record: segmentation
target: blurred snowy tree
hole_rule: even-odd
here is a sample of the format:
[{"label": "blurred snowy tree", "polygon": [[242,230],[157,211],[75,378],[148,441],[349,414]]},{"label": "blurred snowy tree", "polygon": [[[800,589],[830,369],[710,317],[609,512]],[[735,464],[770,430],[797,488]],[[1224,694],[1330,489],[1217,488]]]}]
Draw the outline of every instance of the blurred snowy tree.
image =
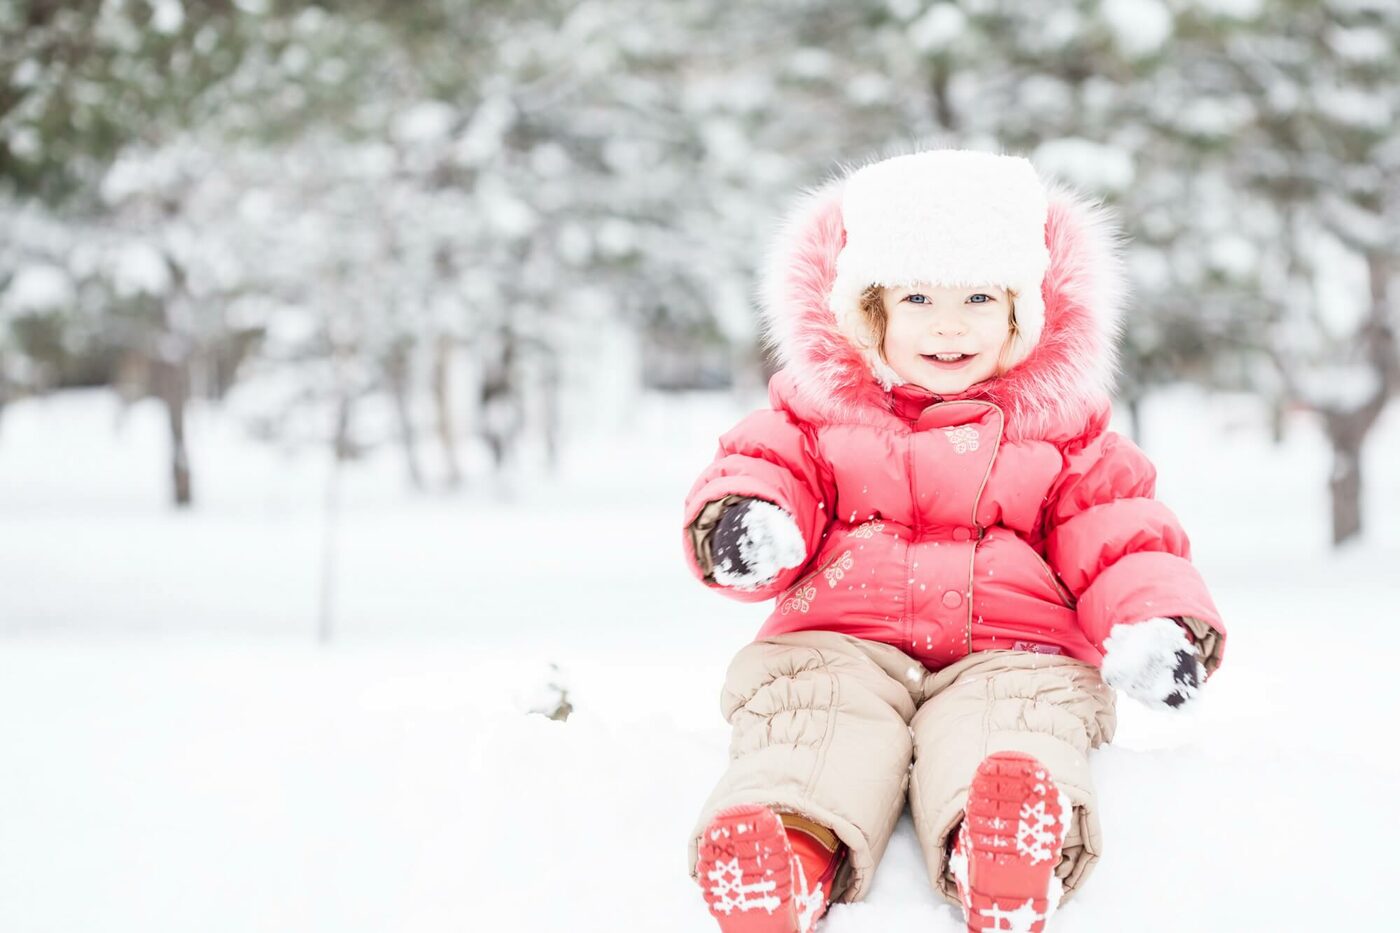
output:
[{"label": "blurred snowy tree", "polygon": [[[1354,454],[1395,380],[1388,363],[1394,245],[1395,6],[1378,0],[1076,0],[855,0],[784,0],[760,5],[691,0],[657,6],[636,0],[492,2],[355,0],[324,6],[269,0],[47,3],[0,0],[0,182],[11,199],[0,236],[0,394],[119,372],[134,385],[139,357],[172,406],[184,392],[217,396],[241,373],[234,401],[269,437],[326,444],[338,461],[385,442],[398,443],[412,484],[455,487],[476,471],[513,478],[532,462],[554,462],[569,433],[621,412],[641,382],[678,388],[759,381],[755,289],[763,245],[799,189],[823,183],[837,165],[937,144],[1012,149],[1115,206],[1128,229],[1134,304],[1126,325],[1122,393],[1130,408],[1156,384],[1181,378],[1234,387],[1276,386],[1324,412],[1339,450],[1338,501],[1361,484]],[[105,270],[159,267],[133,293]],[[1291,344],[1299,342],[1363,389],[1334,399],[1343,380]],[[1370,290],[1341,301],[1343,268]],[[1250,361],[1261,348],[1281,364],[1268,373]]]},{"label": "blurred snowy tree", "polygon": [[275,58],[282,40],[257,11],[270,5],[256,0],[192,3],[175,0],[0,0],[0,192],[56,203],[92,195],[106,165],[131,144],[157,145],[174,128],[205,125],[227,101],[226,84],[259,48],[263,57]]},{"label": "blurred snowy tree", "polygon": [[6,235],[0,238],[0,405],[29,388],[43,390],[59,382],[62,372],[74,370],[72,339],[77,283],[65,260],[65,253],[70,246],[70,234],[46,211],[36,206],[15,204],[5,208]]},{"label": "blurred snowy tree", "polygon": [[1362,447],[1388,401],[1400,393],[1400,317],[1394,298],[1400,267],[1400,141],[1395,122],[1400,101],[1400,6],[1377,0],[1330,0],[1324,3],[1266,2],[1248,27],[1217,30],[1212,37],[1237,89],[1253,103],[1252,114],[1238,123],[1230,145],[1211,155],[1210,164],[1224,169],[1227,182],[1219,191],[1222,218],[1233,217],[1231,242],[1220,244],[1224,259],[1257,271],[1240,305],[1251,312],[1256,346],[1273,364],[1287,400],[1318,412],[1332,446],[1333,466],[1329,479],[1334,544],[1350,541],[1362,531]]},{"label": "blurred snowy tree", "polygon": [[1231,381],[1231,354],[1238,347],[1239,316],[1199,300],[1212,286],[1201,260],[1199,193],[1192,193],[1201,149],[1221,145],[1219,135],[1194,133],[1192,106],[1209,95],[1216,67],[1182,38],[1193,30],[1191,5],[1142,0],[1087,0],[1083,2],[980,0],[958,3],[893,0],[871,6],[871,16],[880,20],[877,54],[914,109],[911,127],[944,143],[1027,153],[1046,174],[1102,199],[1116,211],[1128,234],[1127,253],[1133,290],[1130,315],[1125,321],[1119,393],[1133,415],[1133,432],[1141,434],[1137,404],[1154,386],[1186,377],[1201,382]]}]

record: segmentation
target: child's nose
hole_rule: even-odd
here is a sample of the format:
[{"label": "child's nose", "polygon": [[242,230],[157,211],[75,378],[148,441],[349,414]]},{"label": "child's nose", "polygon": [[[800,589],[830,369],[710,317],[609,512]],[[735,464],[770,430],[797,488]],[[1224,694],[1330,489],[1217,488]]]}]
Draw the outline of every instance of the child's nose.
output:
[{"label": "child's nose", "polygon": [[935,316],[933,325],[935,332],[941,335],[962,335],[966,330],[966,324],[962,315],[954,312],[942,312]]}]

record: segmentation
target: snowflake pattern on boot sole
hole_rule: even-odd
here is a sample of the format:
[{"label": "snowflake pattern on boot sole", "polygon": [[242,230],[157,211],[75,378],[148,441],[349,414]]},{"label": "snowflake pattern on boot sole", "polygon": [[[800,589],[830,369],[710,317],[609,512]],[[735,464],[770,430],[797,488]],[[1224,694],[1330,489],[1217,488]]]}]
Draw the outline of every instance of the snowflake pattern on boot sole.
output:
[{"label": "snowflake pattern on boot sole", "polygon": [[1067,796],[1056,786],[1045,767],[1029,755],[1003,751],[988,756],[978,768],[971,787],[963,821],[957,834],[948,867],[963,906],[969,932],[1000,931],[1007,933],[1043,933],[1045,922],[1058,906],[1064,888],[1053,872],[1062,850],[1072,806]]},{"label": "snowflake pattern on boot sole", "polygon": [[780,820],[769,808],[754,805],[740,806],[718,812],[702,837],[697,871],[706,903],[724,933],[808,933],[827,905],[826,894],[820,881],[810,890],[800,859],[794,857]]}]

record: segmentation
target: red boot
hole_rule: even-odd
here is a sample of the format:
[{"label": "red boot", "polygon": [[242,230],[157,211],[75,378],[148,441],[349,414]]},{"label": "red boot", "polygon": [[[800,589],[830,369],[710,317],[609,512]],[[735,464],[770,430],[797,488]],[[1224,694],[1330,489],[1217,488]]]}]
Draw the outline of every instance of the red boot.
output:
[{"label": "red boot", "polygon": [[785,829],[781,818],[768,807],[743,804],[720,811],[709,824],[700,843],[697,871],[705,900],[723,933],[807,933],[827,909],[831,883],[843,853],[840,844],[817,836],[830,832],[794,817],[794,826]]},{"label": "red boot", "polygon": [[988,756],[979,766],[971,786],[964,819],[950,857],[950,868],[961,896],[970,933],[1005,931],[1012,933],[1043,933],[1045,922],[1061,900],[1062,886],[1055,874],[1072,811],[1070,801],[1057,787],[1045,767],[1032,756],[1014,752],[999,752]]}]

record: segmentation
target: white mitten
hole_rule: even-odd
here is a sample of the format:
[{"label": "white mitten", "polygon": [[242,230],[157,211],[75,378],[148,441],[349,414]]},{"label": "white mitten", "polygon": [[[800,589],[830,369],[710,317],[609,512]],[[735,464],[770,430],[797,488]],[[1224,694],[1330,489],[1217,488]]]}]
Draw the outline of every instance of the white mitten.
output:
[{"label": "white mitten", "polygon": [[714,532],[712,552],[714,560],[713,577],[721,585],[744,589],[753,589],[771,582],[783,570],[801,565],[806,559],[806,547],[799,528],[793,518],[781,508],[763,500],[745,499],[727,507]]},{"label": "white mitten", "polygon": [[1106,682],[1149,707],[1168,710],[1178,710],[1198,695],[1205,673],[1200,654],[1188,638],[1182,625],[1173,619],[1158,617],[1139,622],[1114,624],[1104,644],[1105,652],[1101,673]]}]

